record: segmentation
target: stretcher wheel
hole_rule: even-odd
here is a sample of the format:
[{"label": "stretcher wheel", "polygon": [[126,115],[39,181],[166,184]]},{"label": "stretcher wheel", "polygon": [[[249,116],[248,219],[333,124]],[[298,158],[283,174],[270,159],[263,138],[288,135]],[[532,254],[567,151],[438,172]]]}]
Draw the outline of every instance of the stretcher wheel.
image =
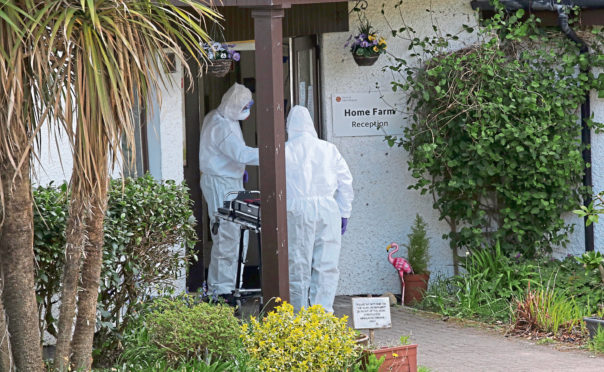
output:
[{"label": "stretcher wheel", "polygon": [[219,222],[214,222],[213,226],[212,224],[212,230],[211,228],[212,234],[216,235],[218,232],[219,226]]}]

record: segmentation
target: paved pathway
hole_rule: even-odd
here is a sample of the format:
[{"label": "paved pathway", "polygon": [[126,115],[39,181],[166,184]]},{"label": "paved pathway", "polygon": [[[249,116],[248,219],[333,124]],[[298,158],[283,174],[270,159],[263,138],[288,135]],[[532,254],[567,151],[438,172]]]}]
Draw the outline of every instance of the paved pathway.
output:
[{"label": "paved pathway", "polygon": [[[482,327],[463,325],[455,321],[444,321],[435,315],[397,306],[391,307],[392,329],[375,330],[376,344],[382,346],[399,344],[400,335],[411,335],[411,341],[418,344],[418,364],[428,367],[435,372],[462,371],[525,371],[604,372],[604,357],[594,357],[590,352],[577,350],[561,351],[552,345],[540,345],[517,337],[504,337],[502,333]],[[334,309],[337,315],[351,315],[351,297],[337,297]],[[348,319],[352,326],[352,318]]]}]

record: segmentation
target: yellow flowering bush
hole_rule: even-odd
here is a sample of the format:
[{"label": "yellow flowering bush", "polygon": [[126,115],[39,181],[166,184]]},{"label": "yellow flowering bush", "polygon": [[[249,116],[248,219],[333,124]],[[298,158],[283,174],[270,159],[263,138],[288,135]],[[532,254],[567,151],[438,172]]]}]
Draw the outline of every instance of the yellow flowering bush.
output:
[{"label": "yellow flowering bush", "polygon": [[252,317],[250,322],[242,325],[242,342],[260,371],[345,371],[353,367],[360,357],[361,349],[355,342],[356,332],[347,326],[347,317],[338,318],[332,314],[326,313],[320,305],[303,308],[298,314],[294,314],[293,306],[285,302],[261,320]]}]

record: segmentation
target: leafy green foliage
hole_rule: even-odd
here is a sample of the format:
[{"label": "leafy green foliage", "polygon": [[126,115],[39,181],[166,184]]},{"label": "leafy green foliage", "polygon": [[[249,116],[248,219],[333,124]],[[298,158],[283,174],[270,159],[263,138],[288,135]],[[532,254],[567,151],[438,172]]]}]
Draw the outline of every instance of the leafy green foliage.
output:
[{"label": "leafy green foliage", "polygon": [[514,259],[506,257],[496,246],[496,249],[473,252],[462,263],[466,273],[450,278],[438,278],[434,280],[420,306],[425,309],[438,312],[444,315],[466,318],[472,318],[488,321],[499,321],[508,322],[516,319],[518,302],[526,298],[527,290],[540,291],[545,290],[556,291],[555,296],[548,292],[544,294],[542,304],[549,300],[551,311],[557,314],[563,311],[556,309],[556,301],[564,298],[566,303],[574,302],[573,308],[581,309],[584,314],[595,314],[604,303],[604,287],[596,271],[586,271],[572,256],[560,261],[551,259],[525,260],[519,255]]},{"label": "leafy green foliage", "polygon": [[234,314],[234,310],[227,305],[219,304],[199,303],[193,296],[180,296],[175,298],[162,298],[154,301],[149,309],[132,325],[124,338],[124,351],[120,358],[122,362],[137,364],[142,366],[160,361],[164,361],[171,366],[176,366],[183,362],[194,361],[200,356],[210,356],[218,360],[233,361],[235,356],[241,352],[240,330],[238,321]]},{"label": "leafy green foliage", "polygon": [[595,352],[604,353],[604,328],[600,327],[594,338],[590,341],[589,346],[590,350],[594,351]]},{"label": "leafy green foliage", "polygon": [[566,333],[571,333],[575,327],[582,324],[582,319],[585,314],[585,309],[577,304],[577,302],[564,291],[546,287],[538,290],[529,290],[521,299],[517,300],[517,305],[515,315],[516,321],[514,327],[516,330],[526,332],[550,332],[557,336],[561,330]]},{"label": "leafy green foliage", "polygon": [[47,330],[52,336],[57,337],[56,326],[52,311],[45,311],[51,309],[58,301],[57,295],[60,289],[65,243],[64,232],[67,216],[67,206],[66,193],[67,187],[64,183],[58,189],[51,184],[47,187],[39,187],[33,191],[34,205],[34,247],[36,263],[36,293],[40,314],[39,318],[41,331]]},{"label": "leafy green foliage", "polygon": [[[578,109],[591,89],[604,90],[604,77],[587,71],[589,65],[595,71],[604,64],[601,51],[602,33],[594,32],[590,41],[590,54],[579,54],[579,47],[559,31],[539,28],[539,21],[531,14],[525,22],[523,10],[509,16],[501,10],[479,30],[465,25],[464,30],[480,41],[476,45],[452,52],[450,41],[458,39],[457,35],[442,35],[435,26],[435,36],[420,38],[413,29],[407,27],[393,31],[393,36],[409,40],[412,62],[398,57],[388,68],[396,77],[392,84],[393,91],[405,91],[409,98],[410,125],[406,129],[403,138],[387,137],[389,144],[401,146],[410,153],[409,168],[416,181],[410,188],[434,195],[434,207],[449,224],[452,247],[476,248],[491,246],[498,240],[504,252],[520,251],[529,256],[551,251],[553,246],[566,244],[572,227],[560,215],[571,210],[580,202],[582,193],[588,191],[580,186],[585,164],[581,155],[582,149]],[[588,120],[592,127],[601,128],[600,124]]]},{"label": "leafy green foliage", "polygon": [[177,276],[182,275],[188,258],[183,255],[183,251],[174,248],[194,245],[196,234],[194,229],[195,223],[192,210],[192,201],[189,197],[188,188],[183,184],[178,185],[173,181],[158,182],[148,175],[134,179],[127,179],[123,185],[119,180],[112,182],[105,222],[102,278],[98,304],[99,322],[102,328],[96,335],[95,346],[106,355],[106,350],[116,349],[119,345],[119,339],[130,318],[120,314],[131,314],[137,310],[140,300],[154,293],[164,293],[171,289]]},{"label": "leafy green foliage", "polygon": [[[104,254],[98,309],[98,324],[100,328],[95,337],[96,348],[103,348],[102,357],[110,359],[119,346],[121,334],[145,297],[152,291],[159,293],[169,288],[176,277],[186,266],[187,258],[173,248],[191,243],[195,237],[192,203],[186,185],[178,185],[171,181],[160,183],[148,175],[137,179],[113,180],[110,188],[105,230]],[[55,321],[51,311],[47,311],[60,297],[60,284],[64,259],[65,229],[68,198],[66,185],[56,187],[51,186],[34,189],[34,198],[36,205],[34,209],[34,247],[37,264],[36,289],[44,317],[40,327],[55,336]]]},{"label": "leafy green foliage", "polygon": [[126,362],[102,372],[213,372],[252,371],[249,369],[243,369],[238,367],[234,362],[217,360],[217,361],[202,359],[195,359],[197,360],[183,361],[176,366],[172,366],[167,362],[162,360],[145,363],[143,365],[136,363],[130,363]]},{"label": "leafy green foliage", "polygon": [[427,225],[418,213],[411,228],[411,232],[408,236],[409,242],[405,247],[408,249],[407,259],[415,274],[423,274],[428,272],[429,250],[429,239],[426,235],[426,227]]},{"label": "leafy green foliage", "polygon": [[366,363],[360,363],[354,366],[354,372],[378,372],[380,367],[385,360],[385,356],[383,356],[378,360],[375,354],[371,353],[367,351],[366,353],[368,354]]},{"label": "leafy green foliage", "polygon": [[580,307],[584,308],[587,314],[595,314],[600,307],[604,306],[604,286],[596,270],[591,271],[587,270],[572,257],[570,256],[561,261],[553,260],[538,263],[538,271],[535,276],[535,282],[542,287],[554,287],[559,290],[565,291],[567,298],[572,297]]},{"label": "leafy green foliage", "polygon": [[257,367],[257,371],[308,371],[313,370],[336,371],[345,371],[357,364],[360,356],[360,348],[355,342],[357,336],[355,331],[347,327],[347,317],[338,318],[330,313],[326,313],[320,305],[304,308],[295,315],[291,304],[283,303],[261,320],[252,317],[250,322],[242,325],[242,335],[243,343]]},{"label": "leafy green foliage", "polygon": [[518,265],[502,253],[498,243],[494,249],[477,250],[468,255],[462,262],[462,266],[467,273],[447,279],[437,278],[427,292],[421,307],[440,312],[446,315],[467,318],[477,318],[483,320],[492,320],[509,321],[512,315],[511,304],[514,294],[522,292],[526,287],[533,268],[528,265]]},{"label": "leafy green foliage", "polygon": [[600,252],[590,251],[592,252],[587,252],[580,257],[577,257],[577,262],[581,263],[585,268],[587,270],[593,270],[598,268],[604,261],[604,256]]}]

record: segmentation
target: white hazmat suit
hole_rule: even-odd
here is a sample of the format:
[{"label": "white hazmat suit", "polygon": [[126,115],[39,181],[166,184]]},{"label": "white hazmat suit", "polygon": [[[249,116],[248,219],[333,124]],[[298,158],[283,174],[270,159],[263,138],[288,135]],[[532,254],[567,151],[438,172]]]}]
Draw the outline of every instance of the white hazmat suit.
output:
[{"label": "white hazmat suit", "polygon": [[296,311],[309,305],[321,304],[327,312],[333,312],[333,305],[339,277],[338,263],[341,245],[342,219],[350,217],[354,195],[352,185],[352,176],[345,161],[334,144],[319,139],[308,110],[301,106],[294,106],[287,117],[288,140],[285,146],[287,193],[288,243],[290,292],[290,301]]},{"label": "white hazmat suit", "polygon": [[[250,90],[239,84],[235,83],[224,95],[218,108],[212,111],[205,117],[201,132],[199,158],[201,177],[200,184],[203,194],[208,206],[208,211],[212,225],[215,221],[214,215],[223,204],[225,194],[231,191],[237,191],[244,190],[242,179],[245,171],[245,165],[259,165],[259,154],[258,149],[249,147],[245,144],[239,122],[246,119],[249,115],[249,103],[253,101]],[[212,234],[213,242],[207,280],[210,293],[218,295],[230,294],[235,288],[237,268],[238,251],[241,231],[239,226],[229,222],[221,221],[220,226],[216,235]],[[247,250],[247,236],[244,242]]]}]

